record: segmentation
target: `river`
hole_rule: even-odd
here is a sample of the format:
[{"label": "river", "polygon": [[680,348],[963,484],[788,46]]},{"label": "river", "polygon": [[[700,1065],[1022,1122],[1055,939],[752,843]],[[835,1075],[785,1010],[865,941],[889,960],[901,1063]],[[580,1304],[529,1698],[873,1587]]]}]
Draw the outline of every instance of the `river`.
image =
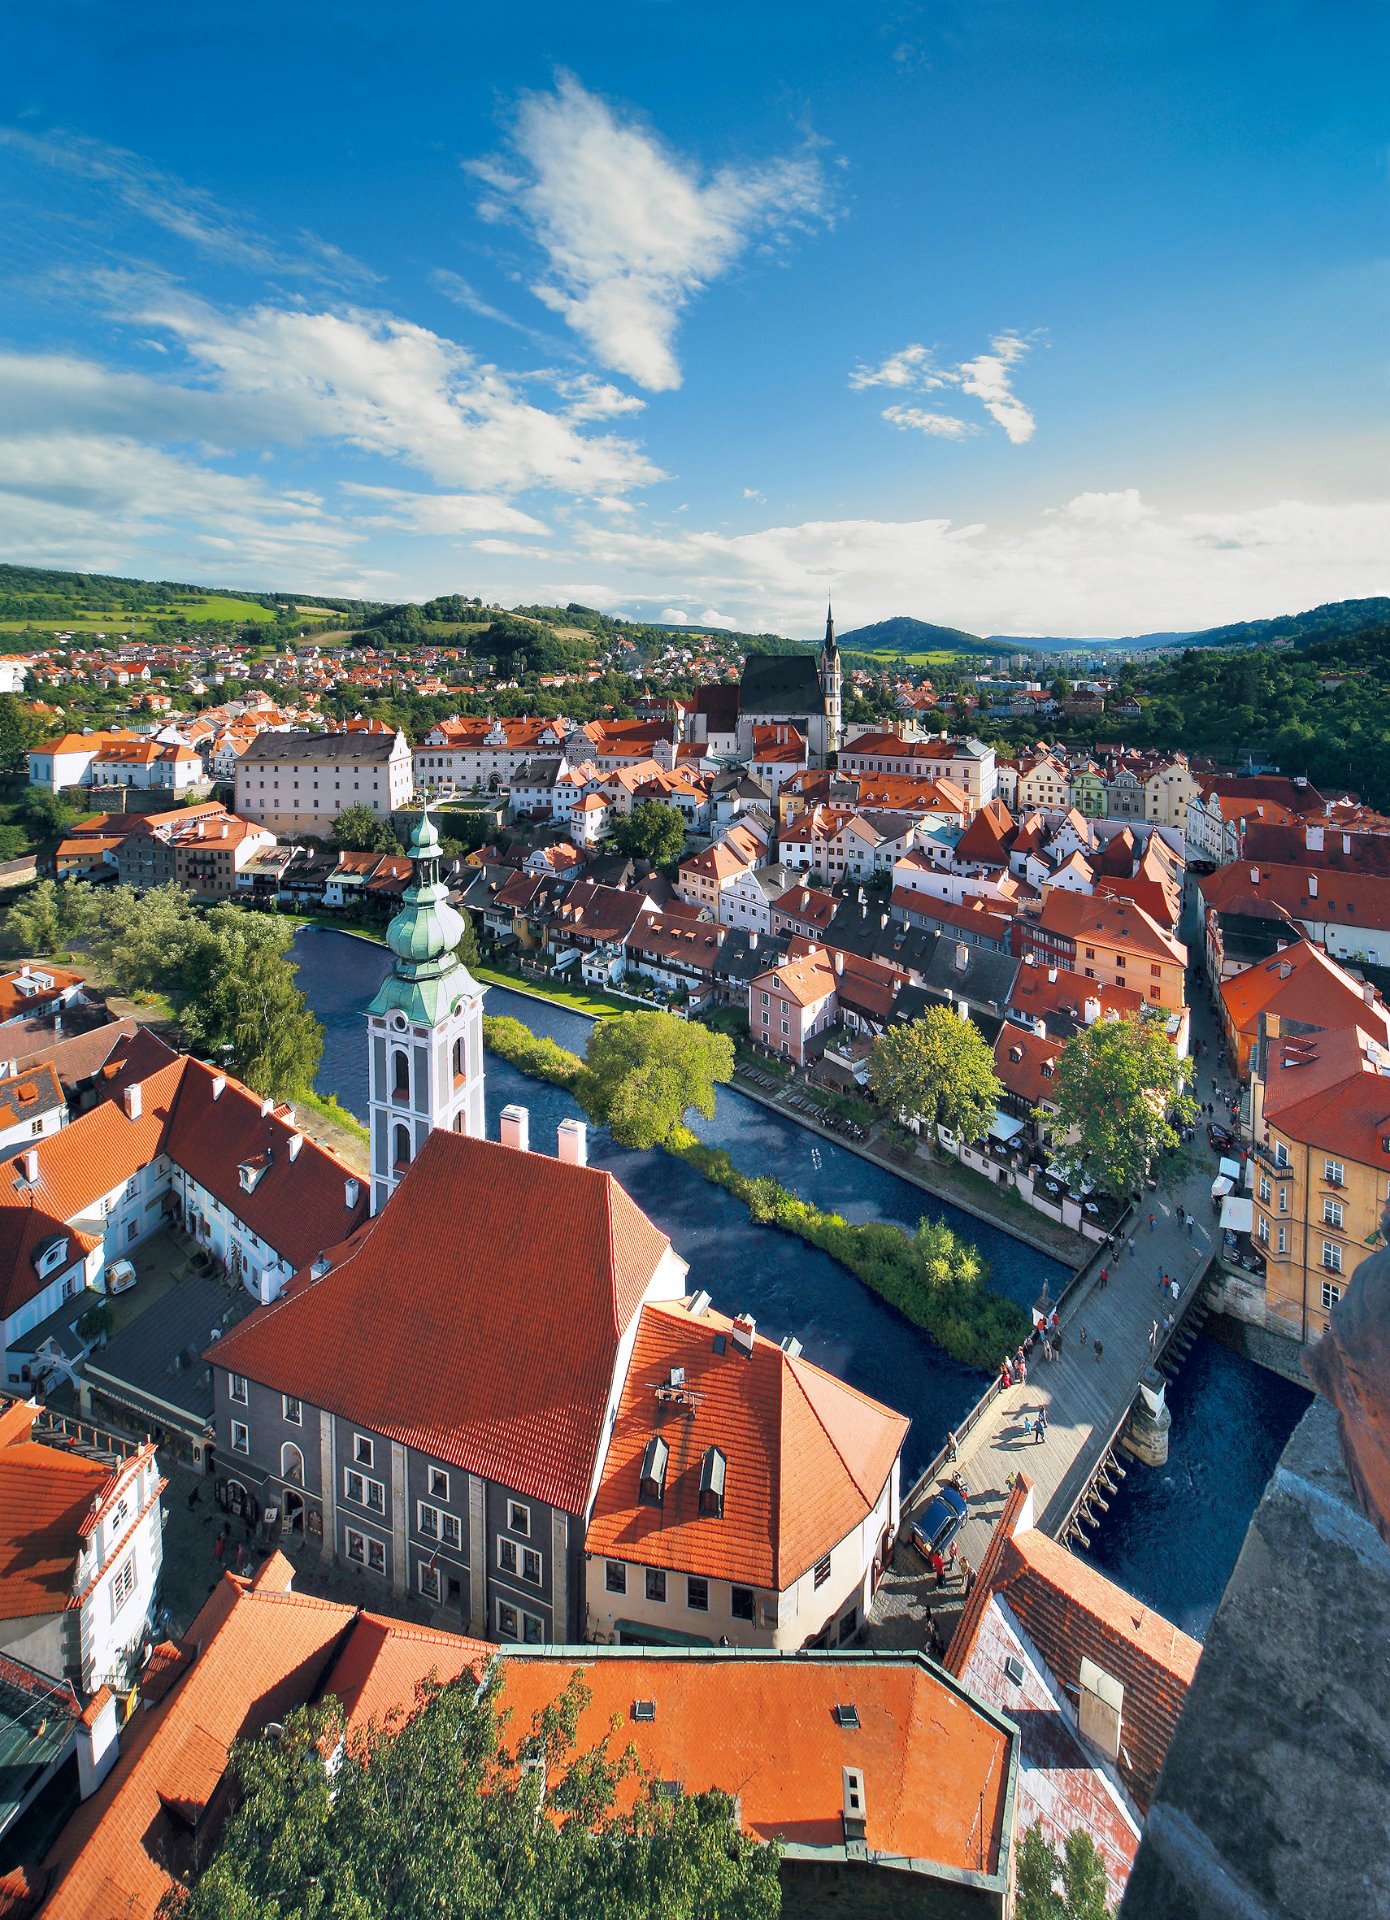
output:
[{"label": "river", "polygon": [[[951,1358],[835,1261],[772,1227],[755,1225],[740,1203],[670,1156],[619,1149],[602,1129],[590,1128],[590,1162],[613,1173],[689,1262],[692,1285],[707,1288],[722,1311],[749,1311],[769,1337],[797,1336],[809,1358],[912,1418],[903,1471],[909,1483],[978,1396],[985,1377]],[[1248,1520],[1307,1396],[1205,1338],[1169,1392],[1174,1415],[1169,1466],[1158,1475],[1136,1466],[1125,1481],[1091,1555],[1108,1574],[1193,1633],[1203,1632],[1236,1558]],[[1061,1263],[728,1088],[719,1092],[713,1121],[694,1124],[702,1139],[727,1148],[741,1168],[769,1173],[791,1190],[854,1221],[883,1220],[913,1229],[924,1214],[944,1219],[989,1259],[994,1286],[1027,1305],[1047,1282],[1055,1293],[1068,1277]],[[326,1032],[317,1087],[366,1120],[367,1068],[363,1011],[389,964],[383,948],[328,930],[305,928],[295,939],[300,984]],[[558,1122],[580,1111],[567,1094],[488,1056],[486,1106],[489,1136],[496,1138],[501,1107],[513,1102],[529,1107],[532,1149],[553,1153]],[[582,1053],[591,1022],[569,1009],[494,986],[486,990],[487,1011],[517,1016],[532,1030]]]}]

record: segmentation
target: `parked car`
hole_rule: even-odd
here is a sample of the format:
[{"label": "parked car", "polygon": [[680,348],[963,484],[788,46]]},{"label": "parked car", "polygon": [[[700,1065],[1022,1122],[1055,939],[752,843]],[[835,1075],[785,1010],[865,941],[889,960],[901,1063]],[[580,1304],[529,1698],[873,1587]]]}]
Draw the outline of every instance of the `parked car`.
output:
[{"label": "parked car", "polygon": [[131,1289],[137,1284],[138,1274],[134,1265],[129,1259],[118,1259],[107,1268],[107,1290],[111,1295],[120,1294]]},{"label": "parked car", "polygon": [[912,1522],[910,1530],[913,1545],[924,1558],[930,1560],[932,1553],[944,1553],[968,1516],[968,1502],[954,1486],[942,1485],[919,1518]]},{"label": "parked car", "polygon": [[1219,1152],[1226,1152],[1235,1144],[1234,1135],[1230,1130],[1212,1121],[1207,1127],[1207,1136],[1210,1147]]}]

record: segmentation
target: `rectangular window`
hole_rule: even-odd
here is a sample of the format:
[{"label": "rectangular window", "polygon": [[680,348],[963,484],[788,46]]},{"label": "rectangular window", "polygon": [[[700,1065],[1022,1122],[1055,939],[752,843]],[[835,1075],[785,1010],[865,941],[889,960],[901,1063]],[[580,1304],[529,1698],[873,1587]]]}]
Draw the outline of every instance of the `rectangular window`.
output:
[{"label": "rectangular window", "polygon": [[531,1510],[525,1503],[509,1500],[508,1505],[508,1526],[511,1531],[529,1539],[531,1531]]},{"label": "rectangular window", "polygon": [[1340,1272],[1342,1268],[1342,1249],[1337,1243],[1325,1240],[1322,1244],[1322,1265],[1330,1271]]},{"label": "rectangular window", "polygon": [[1278,1230],[1278,1236],[1277,1249],[1278,1253],[1282,1255],[1287,1252],[1287,1227],[1281,1225]]},{"label": "rectangular window", "polygon": [[372,1439],[362,1434],[354,1434],[354,1443],[353,1458],[356,1464],[370,1468],[374,1465],[374,1445]]},{"label": "rectangular window", "polygon": [[417,1529],[420,1534],[429,1539],[437,1539],[439,1535],[439,1510],[422,1501],[417,1503]]},{"label": "rectangular window", "polygon": [[348,1527],[345,1531],[345,1546],[348,1559],[357,1564],[366,1564],[366,1544],[365,1537],[361,1532]]},{"label": "rectangular window", "polygon": [[1158,964],[1151,964],[1151,976],[1154,978],[1161,978],[1161,966]]},{"label": "rectangular window", "polygon": [[449,1476],[447,1472],[432,1466],[429,1471],[429,1491],[432,1497],[442,1500],[447,1501],[449,1497]]},{"label": "rectangular window", "polygon": [[1259,1185],[1259,1197],[1262,1203],[1268,1204],[1271,1197],[1271,1184],[1267,1175],[1261,1174]]},{"label": "rectangular window", "polygon": [[1343,1203],[1325,1197],[1323,1205],[1323,1223],[1339,1230],[1343,1227],[1344,1213]]},{"label": "rectangular window", "polygon": [[443,1544],[456,1552],[461,1549],[461,1522],[457,1516],[446,1512],[441,1515],[441,1535]]},{"label": "rectangular window", "polygon": [[121,1565],[114,1576],[111,1587],[112,1617],[116,1617],[134,1592],[136,1574],[134,1554],[132,1552]]},{"label": "rectangular window", "polygon": [[515,1577],[518,1573],[519,1563],[518,1548],[516,1543],[502,1536],[498,1536],[496,1543],[498,1567],[501,1571]]},{"label": "rectangular window", "polygon": [[232,1372],[228,1377],[229,1397],[235,1403],[243,1405],[248,1404],[248,1384],[246,1378]]},{"label": "rectangular window", "polygon": [[731,1587],[731,1613],[733,1618],[752,1622],[755,1617],[755,1597],[753,1589],[735,1585]]},{"label": "rectangular window", "polygon": [[667,1578],[665,1570],[657,1568],[647,1568],[645,1572],[645,1593],[647,1601],[655,1603],[665,1603],[667,1596],[666,1586]]},{"label": "rectangular window", "polygon": [[627,1589],[626,1576],[626,1564],[608,1559],[605,1564],[605,1590],[610,1593],[625,1594]]},{"label": "rectangular window", "polygon": [[282,1395],[282,1411],[284,1420],[288,1423],[302,1426],[302,1406],[299,1399],[286,1395]]},{"label": "rectangular window", "polygon": [[438,1567],[422,1561],[418,1569],[418,1582],[420,1591],[423,1597],[436,1604],[441,1600],[441,1577]]},{"label": "rectangular window", "polygon": [[1285,1168],[1290,1165],[1288,1149],[1284,1141],[1276,1141],[1274,1151],[1274,1156],[1276,1167]]},{"label": "rectangular window", "polygon": [[1321,1304],[1324,1310],[1329,1311],[1337,1304],[1341,1297],[1342,1290],[1339,1285],[1324,1281],[1321,1286]]},{"label": "rectangular window", "polygon": [[1287,1213],[1289,1209],[1290,1190],[1286,1187],[1281,1185],[1278,1192],[1278,1210],[1282,1213]]},{"label": "rectangular window", "polygon": [[1324,1162],[1324,1176],[1327,1183],[1336,1186],[1342,1186],[1344,1182],[1344,1167],[1342,1162],[1329,1158]]},{"label": "rectangular window", "polygon": [[244,1423],[233,1421],[231,1425],[231,1444],[233,1450],[245,1454],[249,1454],[249,1429]]},{"label": "rectangular window", "polygon": [[522,1549],[521,1564],[521,1578],[529,1583],[539,1587],[542,1577],[542,1565],[540,1553],[534,1548],[527,1547]]},{"label": "rectangular window", "polygon": [[814,1570],[813,1583],[814,1588],[818,1589],[829,1581],[831,1570],[831,1559],[828,1555],[817,1563]]},{"label": "rectangular window", "polygon": [[1258,1221],[1258,1237],[1263,1244],[1268,1245],[1270,1237],[1268,1220],[1262,1214]]},{"label": "rectangular window", "polygon": [[709,1611],[709,1592],[707,1579],[701,1577],[687,1576],[687,1605],[690,1610],[705,1612]]}]

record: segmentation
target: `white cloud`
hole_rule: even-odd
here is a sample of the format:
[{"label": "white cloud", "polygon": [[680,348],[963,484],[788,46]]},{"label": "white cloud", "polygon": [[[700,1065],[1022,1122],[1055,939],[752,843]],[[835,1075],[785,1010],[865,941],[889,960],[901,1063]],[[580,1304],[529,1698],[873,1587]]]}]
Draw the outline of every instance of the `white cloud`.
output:
[{"label": "white cloud", "polygon": [[[351,499],[364,501],[369,510],[358,517],[364,526],[402,528],[418,534],[448,537],[466,533],[496,530],[545,536],[549,530],[545,524],[505,501],[478,495],[451,493],[420,493],[393,488],[348,482],[340,490]],[[532,551],[522,547],[513,551]]]},{"label": "white cloud", "polygon": [[292,248],[273,241],[245,218],[223,207],[210,193],[183,181],[132,152],[68,130],[57,130],[46,138],[12,127],[0,127],[0,145],[18,160],[77,181],[83,188],[100,191],[130,212],[153,223],[222,264],[276,276],[316,278],[338,286],[375,281],[380,277],[333,244],[306,230],[299,233]]},{"label": "white cloud", "polygon": [[958,440],[978,432],[978,427],[958,417],[933,412],[899,403],[883,409],[882,418],[902,430],[917,430],[929,436]]},{"label": "white cloud", "polygon": [[640,396],[629,393],[588,372],[571,376],[550,375],[550,383],[563,402],[566,417],[577,423],[619,416],[644,411],[646,403]]},{"label": "white cloud", "polygon": [[537,550],[519,543],[500,538],[485,538],[474,541],[472,544],[475,551],[497,555],[523,556],[532,561],[538,559]]},{"label": "white cloud", "polygon": [[1331,599],[1382,594],[1390,583],[1390,500],[1338,505],[1292,501],[1188,514],[1152,506],[1129,492],[1084,494],[1017,527],[998,527],[937,519],[899,522],[858,520],[808,522],[731,536],[712,531],[641,531],[585,524],[580,537],[590,562],[605,571],[625,604],[681,593],[731,610],[737,627],[812,636],[822,628],[826,591],[831,591],[844,628],[905,612],[980,632],[1041,632],[1103,636],[1149,630],[1190,629],[1314,606]]},{"label": "white cloud", "polygon": [[757,237],[776,239],[830,217],[830,195],[821,161],[809,152],[750,167],[727,166],[708,177],[634,118],[624,117],[569,76],[561,75],[553,92],[524,95],[516,113],[508,154],[471,163],[470,170],[486,189],[479,210],[487,218],[521,220],[548,256],[548,271],[532,290],[580,336],[602,362],[651,390],[669,390],[681,384],[674,343],[680,313],[698,291],[729,270]]},{"label": "white cloud", "polygon": [[[1029,351],[1030,341],[1011,329],[992,338],[989,352],[948,368],[938,365],[930,348],[915,342],[888,356],[875,368],[861,362],[849,375],[850,390],[861,391],[877,387],[926,392],[951,387],[980,400],[985,410],[1015,445],[1032,438],[1036,424],[1033,414],[1012,390],[1012,370]],[[917,430],[932,436],[959,440],[976,430],[958,417],[896,403],[882,410],[882,418],[896,428]]]},{"label": "white cloud", "polygon": [[1011,390],[1011,370],[1028,352],[1028,343],[1014,332],[995,337],[991,343],[991,352],[963,363],[960,370],[962,390],[979,398],[987,411],[1014,444],[1021,444],[1032,438],[1036,423],[1033,415]]},{"label": "white cloud", "polygon": [[677,608],[668,607],[663,609],[658,618],[658,624],[679,625],[683,626],[689,623],[690,617],[685,611]]},{"label": "white cloud", "polygon": [[766,495],[756,488],[745,487],[742,491],[742,497],[746,500],[766,504]]}]

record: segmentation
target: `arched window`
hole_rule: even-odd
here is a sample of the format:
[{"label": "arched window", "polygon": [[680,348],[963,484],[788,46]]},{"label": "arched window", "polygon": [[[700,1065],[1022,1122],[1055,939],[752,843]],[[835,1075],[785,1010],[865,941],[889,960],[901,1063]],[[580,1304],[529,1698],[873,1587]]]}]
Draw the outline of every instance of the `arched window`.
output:
[{"label": "arched window", "polygon": [[302,1452],[298,1445],[286,1441],[281,1447],[281,1478],[287,1483],[302,1487],[304,1483],[304,1464]]},{"label": "arched window", "polygon": [[466,1077],[467,1070],[466,1061],[466,1042],[465,1037],[461,1035],[455,1040],[453,1048],[453,1072],[455,1084],[462,1082]]},{"label": "arched window", "polygon": [[401,1171],[409,1165],[411,1157],[411,1142],[410,1129],[404,1123],[397,1123],[393,1130],[394,1153],[393,1158],[395,1171]]},{"label": "arched window", "polygon": [[410,1072],[409,1057],[406,1050],[397,1048],[392,1052],[392,1070],[393,1074],[392,1093],[393,1100],[408,1102],[410,1097]]}]

